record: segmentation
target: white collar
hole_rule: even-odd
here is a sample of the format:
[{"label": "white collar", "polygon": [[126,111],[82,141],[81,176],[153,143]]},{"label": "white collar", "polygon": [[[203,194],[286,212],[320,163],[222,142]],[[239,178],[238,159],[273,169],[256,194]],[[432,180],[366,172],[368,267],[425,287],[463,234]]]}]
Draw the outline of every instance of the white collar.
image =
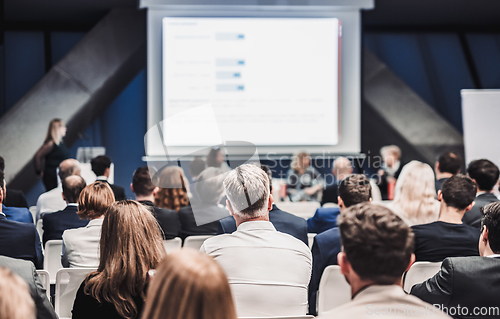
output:
[{"label": "white collar", "polygon": [[477,191],[476,197],[480,196],[481,195],[488,193],[484,191],[479,191],[478,193]]},{"label": "white collar", "polygon": [[76,203],[68,203],[67,206],[79,207],[78,206],[78,204]]},{"label": "white collar", "polygon": [[500,254],[492,254],[494,255],[485,256],[488,258],[495,258],[500,257]]},{"label": "white collar", "polygon": [[108,179],[109,178],[103,175],[100,176],[97,176],[96,179],[96,181],[107,181]]},{"label": "white collar", "polygon": [[0,215],[4,215],[2,216],[6,217],[5,213],[1,212],[0,211]]}]

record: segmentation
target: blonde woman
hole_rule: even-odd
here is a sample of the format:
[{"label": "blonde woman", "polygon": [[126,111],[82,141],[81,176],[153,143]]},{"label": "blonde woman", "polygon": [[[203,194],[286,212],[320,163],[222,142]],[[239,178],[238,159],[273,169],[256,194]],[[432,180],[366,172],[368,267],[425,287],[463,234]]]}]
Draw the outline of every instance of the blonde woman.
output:
[{"label": "blonde woman", "polygon": [[398,179],[395,188],[395,196],[394,201],[388,204],[388,207],[401,217],[409,226],[437,221],[439,212],[439,203],[435,198],[435,177],[433,169],[427,164],[417,161],[413,161],[404,166]]},{"label": "blonde woman", "polygon": [[142,319],[237,319],[236,312],[227,278],[221,267],[208,255],[189,249],[183,249],[167,256],[159,265],[148,290],[148,297]]},{"label": "blonde woman", "polygon": [[69,151],[64,144],[63,139],[66,134],[66,124],[60,119],[52,119],[49,125],[46,137],[42,146],[35,155],[35,167],[37,174],[41,176],[45,187],[47,191],[57,187],[57,176],[56,171],[60,163],[64,160],[69,158]]},{"label": "blonde woman", "polygon": [[21,278],[6,268],[0,267],[0,318],[17,319],[35,319],[35,305],[27,286],[26,282]]},{"label": "blonde woman", "polygon": [[130,200],[124,200],[112,204],[105,213],[105,217],[102,226],[100,245],[100,263],[97,271],[90,273],[81,285],[77,293],[73,308],[73,319],[87,318],[98,319],[134,319],[140,316],[146,295],[146,290],[148,282],[148,271],[157,267],[159,262],[166,254],[162,241],[162,237],[160,229],[153,214],[140,203]]},{"label": "blonde woman", "polygon": [[305,152],[301,152],[292,157],[291,167],[287,174],[287,194],[291,201],[305,201],[318,200],[320,194],[323,187],[323,181],[318,171],[314,167],[310,166],[311,162],[311,159],[309,154]]},{"label": "blonde woman", "polygon": [[169,209],[177,211],[181,208],[189,205],[189,183],[182,168],[177,166],[168,166],[160,174],[158,183],[156,184],[160,189],[155,197],[155,206],[157,207]]}]

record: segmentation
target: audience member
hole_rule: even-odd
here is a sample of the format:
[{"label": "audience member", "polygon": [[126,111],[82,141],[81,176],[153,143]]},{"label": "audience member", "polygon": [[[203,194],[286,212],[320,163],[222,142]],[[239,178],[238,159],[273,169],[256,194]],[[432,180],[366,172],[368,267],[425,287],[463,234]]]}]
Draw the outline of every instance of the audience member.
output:
[{"label": "audience member", "polygon": [[462,161],[461,157],[457,154],[450,151],[448,151],[441,154],[435,164],[435,168],[436,180],[435,184],[436,192],[442,189],[442,186],[445,181],[451,177],[459,173],[462,166]]},{"label": "audience member", "polygon": [[172,239],[180,235],[180,229],[181,229],[178,215],[176,211],[171,209],[161,208],[154,206],[154,201],[159,189],[152,183],[149,171],[147,166],[143,166],[138,168],[134,173],[131,185],[131,189],[135,196],[135,200],[142,204],[150,210],[158,221],[162,231],[164,239]]},{"label": "audience member", "polygon": [[389,189],[390,185],[394,185],[399,177],[403,167],[401,163],[401,158],[402,154],[401,150],[398,146],[394,145],[389,145],[381,148],[380,152],[382,159],[382,166],[378,172],[380,180],[379,182],[379,186],[383,200],[391,200],[394,198],[389,198]]},{"label": "audience member", "polygon": [[98,156],[91,160],[91,166],[92,170],[96,176],[96,181],[104,181],[108,183],[112,190],[116,201],[122,200],[126,199],[125,191],[123,187],[113,184],[109,183],[110,170],[112,162],[110,158],[106,156],[102,155]]},{"label": "audience member", "polygon": [[231,170],[231,169],[226,162],[225,156],[220,147],[213,147],[209,152],[206,158],[206,163],[207,167],[211,167],[220,168],[223,172],[227,172]]},{"label": "audience member", "polygon": [[[33,219],[32,215],[28,209],[24,207],[8,207],[2,202],[2,211],[4,215],[5,215],[7,219],[19,222],[29,223],[33,223]],[[0,187],[2,190],[4,198],[6,198],[8,193],[6,187],[5,179],[0,183]],[[3,170],[0,170],[1,176],[5,176]]]},{"label": "audience member", "polygon": [[63,232],[68,229],[83,227],[87,226],[89,220],[84,220],[80,219],[77,213],[78,209],[78,205],[77,203],[81,192],[86,186],[85,180],[80,176],[75,175],[65,178],[62,182],[62,196],[67,204],[66,208],[60,211],[48,214],[42,215],[44,233],[43,234],[43,245],[50,240],[61,240]]},{"label": "audience member", "polygon": [[478,245],[479,231],[474,227],[462,223],[462,216],[473,207],[476,190],[476,185],[471,179],[463,175],[455,175],[445,181],[442,188],[438,193],[438,199],[441,203],[438,221],[432,223],[412,226],[412,229],[415,235],[415,249],[416,261],[422,261],[439,262],[443,260],[447,257],[472,256],[479,256]]},{"label": "audience member", "polygon": [[84,227],[65,230],[62,235],[63,242],[62,257],[62,265],[65,267],[94,268],[99,266],[99,242],[101,234],[101,230],[105,212],[110,205],[115,201],[115,197],[108,183],[102,181],[98,181],[85,187],[80,194],[78,201],[78,209],[77,213],[81,220],[89,220],[88,224]]},{"label": "audience member", "polygon": [[170,209],[178,212],[180,208],[184,207],[189,205],[189,184],[181,167],[175,166],[168,166],[160,174],[159,181],[155,184],[160,188],[155,197],[155,207]]},{"label": "audience member", "polygon": [[[308,246],[307,223],[305,219],[283,211],[277,207],[273,200],[272,208],[269,212],[269,219],[277,231],[288,234],[302,241]],[[228,217],[221,219],[217,234],[232,233],[237,230],[236,222],[233,216],[228,216]],[[271,195],[273,193],[272,178],[272,173],[268,166],[264,165],[261,165],[262,170],[267,174],[269,179],[270,193]]]},{"label": "audience member", "polygon": [[[24,283],[28,285],[29,292],[36,308],[36,319],[57,319],[57,316],[46,294],[46,290],[43,285],[32,262],[3,256],[0,256],[0,267],[4,267],[9,269],[24,280]],[[8,316],[6,317],[2,314],[0,314],[0,318],[13,318]],[[0,298],[7,294],[4,292],[0,292]],[[4,282],[3,278],[0,283]]]},{"label": "audience member", "polygon": [[145,304],[143,318],[156,319],[236,319],[236,312],[231,292],[226,275],[222,269],[210,256],[188,249],[184,249],[168,255],[159,265],[148,289],[148,297]]},{"label": "audience member", "polygon": [[[347,303],[319,316],[318,319],[337,318],[335,319],[370,318],[377,315],[398,318],[417,317],[450,318],[440,313],[432,310],[432,306],[423,302],[417,298],[407,295],[402,288],[402,275],[414,263],[413,246],[413,234],[407,224],[398,216],[385,207],[369,203],[362,203],[353,206],[342,212],[339,222],[339,227],[343,250],[338,255],[338,262],[341,272],[351,287],[352,300]],[[420,311],[421,308],[428,311]]]},{"label": "audience member", "polygon": [[90,273],[82,283],[77,293],[73,308],[73,319],[88,319],[139,318],[143,307],[148,281],[148,271],[156,268],[160,261],[166,254],[162,241],[161,232],[153,215],[140,203],[129,200],[112,203],[106,212],[102,227],[100,243],[100,263],[97,271]]},{"label": "audience member", "polygon": [[65,123],[60,119],[54,119],[50,122],[44,143],[37,152],[34,157],[36,173],[41,176],[45,187],[46,191],[50,191],[58,186],[57,175],[57,168],[61,163],[63,161],[69,158],[69,151],[66,147],[63,141],[67,131]]},{"label": "audience member", "polygon": [[[191,161],[189,165],[189,169],[191,176],[190,184],[194,184],[196,181],[200,173],[206,168],[206,164],[202,157],[198,156]],[[196,191],[196,187],[190,187],[191,195],[192,193],[191,199],[194,200],[200,200]]]},{"label": "audience member", "polygon": [[244,164],[229,172],[224,182],[227,199],[227,206],[231,214],[235,219],[238,228],[234,233],[221,235],[210,238],[205,241],[200,250],[214,257],[226,273],[234,296],[238,317],[275,316],[291,316],[305,315],[307,311],[307,289],[311,271],[311,253],[304,243],[290,235],[278,232],[269,220],[269,211],[272,207],[272,196],[269,192],[269,179],[266,173],[258,166],[251,164]]},{"label": "audience member", "polygon": [[433,222],[437,220],[440,206],[438,201],[435,200],[436,193],[435,190],[435,179],[433,170],[429,165],[418,161],[413,161],[404,166],[395,187],[395,196],[394,201],[388,204],[388,207],[401,217],[409,226]]},{"label": "audience member", "polygon": [[12,272],[8,269],[0,267],[0,318],[17,319],[35,319],[35,306],[33,300],[30,295],[26,283],[17,275]]},{"label": "audience member", "polygon": [[292,202],[304,201],[310,201],[317,200],[323,188],[323,180],[320,175],[320,174],[314,167],[310,166],[311,162],[310,155],[305,152],[301,152],[292,157],[291,167],[287,173],[287,194]]},{"label": "audience member", "polygon": [[[7,207],[20,207],[29,208],[27,201],[22,191],[16,190],[9,188],[7,190],[8,196],[5,197],[4,204]],[[4,158],[0,155],[0,170],[4,171],[5,173],[5,162]]]},{"label": "audience member", "polygon": [[499,169],[495,164],[488,160],[484,159],[481,159],[470,162],[467,168],[467,175],[477,184],[477,193],[476,195],[475,204],[471,210],[465,214],[462,220],[466,224],[470,225],[479,229],[481,222],[481,208],[488,204],[499,200],[493,193],[493,189],[498,181],[500,173],[499,174]]},{"label": "audience member", "polygon": [[479,250],[480,256],[474,257],[462,257],[446,258],[441,265],[441,269],[435,276],[420,284],[415,285],[411,290],[411,294],[420,298],[425,301],[454,311],[453,318],[500,318],[500,311],[498,299],[500,292],[500,239],[500,202],[494,202],[482,208],[482,218],[481,235],[479,241]]},{"label": "audience member", "polygon": [[[34,224],[17,222],[17,221],[8,220],[3,212],[4,187],[0,187],[0,255],[32,261],[38,270],[43,268],[43,254],[39,236]],[[0,171],[0,185],[5,185],[5,180],[3,171]]]},{"label": "audience member", "polygon": [[229,216],[229,211],[218,203],[224,194],[224,189],[223,182],[226,175],[221,168],[209,167],[199,174],[196,184],[195,184],[200,201],[191,201],[191,205],[181,208],[178,213],[181,226],[181,238],[185,239],[186,237],[194,235],[213,235],[217,234],[220,219]]},{"label": "audience member", "polygon": [[345,177],[353,173],[353,167],[351,162],[347,158],[343,157],[338,157],[333,163],[332,175],[336,178],[332,185],[329,186],[324,189],[321,202],[321,207],[326,203],[333,203],[338,204],[338,187],[341,181],[345,179]]},{"label": "audience member", "polygon": [[[66,207],[66,203],[62,196],[62,182],[57,187],[51,190],[40,195],[37,201],[36,220],[37,221],[40,219],[42,214],[52,213],[58,211],[62,210]],[[81,175],[80,163],[74,159],[67,159],[62,162],[59,166],[59,175],[61,182],[67,177],[74,175]]]},{"label": "audience member", "polygon": [[[335,220],[338,218],[338,212],[334,219],[335,226],[315,236],[312,248],[313,264],[311,280],[309,286],[309,312],[316,315],[316,297],[320,282],[321,277],[326,267],[330,265],[337,265],[337,255],[341,250],[340,233]],[[371,186],[368,178],[362,174],[354,174],[346,177],[339,186],[339,196],[338,200],[340,212],[341,213],[351,206],[361,203],[371,201]]]}]

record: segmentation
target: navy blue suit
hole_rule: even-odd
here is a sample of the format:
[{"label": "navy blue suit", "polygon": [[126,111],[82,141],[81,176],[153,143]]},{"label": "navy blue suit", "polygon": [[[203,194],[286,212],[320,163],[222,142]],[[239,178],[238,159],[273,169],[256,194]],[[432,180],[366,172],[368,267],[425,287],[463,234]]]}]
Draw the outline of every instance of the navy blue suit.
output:
[{"label": "navy blue suit", "polygon": [[327,208],[318,208],[315,213],[313,217],[309,218],[307,222],[308,233],[314,233],[318,234],[337,226],[337,218],[340,213],[339,207],[329,207]]},{"label": "navy blue suit", "polygon": [[[302,218],[280,210],[274,203],[272,208],[269,212],[269,216],[270,222],[275,226],[276,230],[281,232],[286,233],[302,241],[308,246],[307,227],[306,221]],[[237,230],[236,223],[233,217],[229,216],[220,220],[219,226],[217,232],[218,235],[228,233],[232,233]]]},{"label": "navy blue suit", "polygon": [[315,236],[314,243],[312,248],[313,264],[311,279],[309,286],[309,312],[312,314],[316,314],[316,297],[322,275],[326,267],[332,265],[337,265],[337,256],[341,249],[341,242],[339,229],[338,227],[334,227]]},{"label": "navy blue suit", "polygon": [[0,255],[6,256],[8,257],[32,261],[37,269],[43,269],[43,254],[39,236],[33,223],[23,223],[7,219],[3,214],[0,214]]},{"label": "navy blue suit", "polygon": [[67,206],[64,210],[53,213],[43,215],[43,244],[50,240],[61,240],[63,232],[67,229],[70,229],[84,227],[88,224],[89,220],[81,220],[77,214],[78,208],[75,206]]},{"label": "navy blue suit", "polygon": [[33,217],[31,213],[27,208],[11,207],[7,207],[3,205],[2,206],[2,210],[5,215],[6,215],[7,219],[20,222],[27,223],[32,223],[33,225]]}]

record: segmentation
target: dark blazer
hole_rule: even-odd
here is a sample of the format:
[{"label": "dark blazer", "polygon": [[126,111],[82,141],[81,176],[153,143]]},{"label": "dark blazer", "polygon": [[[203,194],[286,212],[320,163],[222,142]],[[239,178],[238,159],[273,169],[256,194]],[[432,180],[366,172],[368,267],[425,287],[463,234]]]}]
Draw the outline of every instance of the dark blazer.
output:
[{"label": "dark blazer", "polygon": [[313,265],[311,279],[309,286],[309,313],[316,315],[316,299],[322,274],[326,268],[331,265],[337,265],[337,256],[341,249],[341,242],[339,229],[338,227],[334,227],[315,236],[312,248]]},{"label": "dark blazer", "polygon": [[[195,219],[192,206],[185,206],[180,209],[178,213],[179,220],[181,225],[181,238],[184,240],[186,237],[196,235],[216,235],[219,225],[219,219],[212,222],[198,226]],[[207,212],[207,215],[212,216],[220,215],[221,216],[228,216],[230,212],[221,207],[212,205],[206,208]]]},{"label": "dark blazer", "polygon": [[470,225],[480,230],[482,215],[480,209],[490,203],[495,202],[500,200],[492,193],[483,193],[485,194],[478,195],[475,200],[475,204],[470,211],[466,212],[462,220],[464,224]]},{"label": "dark blazer", "polygon": [[106,180],[97,179],[97,181],[100,181],[107,182],[109,186],[110,186],[114,194],[116,202],[117,201],[128,199],[126,197],[124,188],[120,186],[116,185],[110,183]]},{"label": "dark blazer", "polygon": [[439,262],[449,257],[479,256],[478,246],[480,234],[479,230],[471,226],[464,224],[454,224],[438,221],[427,224],[417,225],[411,227],[415,235],[415,249],[416,261],[422,261]]},{"label": "dark blazer", "polygon": [[437,194],[439,190],[441,190],[443,185],[445,181],[449,179],[450,178],[442,178],[440,179],[435,181],[435,185],[436,193]]},{"label": "dark blazer", "polygon": [[309,233],[314,233],[318,234],[323,232],[334,227],[337,227],[337,219],[340,213],[339,207],[329,207],[327,208],[318,208],[315,213],[313,217],[312,217],[307,220],[307,227]]},{"label": "dark blazer", "polygon": [[8,207],[20,207],[29,208],[27,201],[22,191],[10,189],[8,188],[6,194],[7,192],[7,195],[3,202],[4,205]]},{"label": "dark blazer", "polygon": [[[281,232],[286,233],[300,240],[308,246],[307,225],[305,219],[283,211],[278,208],[274,203],[272,208],[269,212],[269,219],[276,229],[276,230]],[[237,230],[236,223],[233,216],[229,216],[225,218],[220,220],[218,227],[217,234],[232,233]]]},{"label": "dark blazer", "polygon": [[458,257],[456,258],[448,258],[444,260],[441,266],[441,270],[433,277],[422,283],[413,286],[410,293],[431,304],[438,304],[449,308],[454,307],[468,308],[469,316],[458,314],[454,318],[500,318],[500,315],[474,316],[472,314],[475,307],[494,307],[498,308],[500,304],[498,297],[500,294],[500,258],[476,257]]},{"label": "dark blazer", "polygon": [[162,208],[155,207],[153,202],[149,201],[138,201],[148,208],[153,214],[157,220],[163,232],[164,239],[172,239],[176,237],[180,236],[181,225],[180,224],[177,212],[173,210]]},{"label": "dark blazer", "polygon": [[5,215],[6,215],[7,219],[25,223],[32,223],[33,225],[33,217],[30,211],[26,208],[22,207],[6,207],[2,205],[2,210]]},{"label": "dark blazer", "polygon": [[338,204],[338,185],[339,184],[335,183],[332,185],[327,187],[323,190],[323,194],[321,202],[321,206],[322,206],[326,203],[333,203]]},{"label": "dark blazer", "polygon": [[67,229],[70,229],[84,227],[88,224],[89,220],[81,220],[77,214],[78,208],[75,206],[67,206],[64,210],[53,213],[46,214],[42,216],[43,220],[43,244],[50,240],[61,240],[63,232]]},{"label": "dark blazer", "polygon": [[43,286],[33,264],[27,261],[1,256],[0,257],[0,267],[8,268],[22,278],[27,283],[30,294],[34,301],[36,307],[37,319],[57,319],[57,316],[46,294],[46,290]]},{"label": "dark blazer", "polygon": [[31,261],[37,269],[43,269],[43,254],[39,236],[34,224],[24,223],[9,220],[2,214],[0,214],[0,255],[20,259]]}]

